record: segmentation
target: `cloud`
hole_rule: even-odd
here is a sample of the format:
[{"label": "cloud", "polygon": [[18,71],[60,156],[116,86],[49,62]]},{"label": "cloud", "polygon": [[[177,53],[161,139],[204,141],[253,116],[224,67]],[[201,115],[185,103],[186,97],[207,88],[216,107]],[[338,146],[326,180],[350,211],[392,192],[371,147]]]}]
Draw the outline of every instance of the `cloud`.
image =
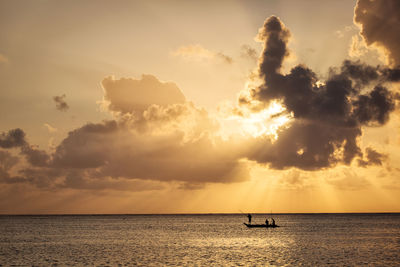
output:
[{"label": "cloud", "polygon": [[81,190],[92,190],[96,191],[103,190],[112,190],[125,191],[136,192],[154,190],[160,190],[164,188],[162,184],[155,182],[151,181],[135,180],[119,178],[119,179],[112,178],[94,179],[87,177],[80,172],[74,171],[66,175],[64,183],[59,188],[69,188]]},{"label": "cloud", "polygon": [[21,154],[25,155],[27,160],[31,165],[36,166],[47,166],[49,162],[50,158],[46,151],[37,149],[37,148],[28,144],[22,147],[21,148]]},{"label": "cloud", "polygon": [[46,151],[40,150],[30,145],[26,140],[26,136],[24,131],[20,128],[16,128],[8,131],[7,133],[0,133],[0,148],[10,149],[11,148],[15,148],[19,147],[21,154],[26,156],[28,162],[35,166],[45,166],[49,158]]},{"label": "cloud", "polygon": [[165,106],[151,105],[148,109],[143,112],[141,116],[136,117],[126,116],[120,119],[124,121],[140,133],[150,133],[157,134],[178,131],[184,135],[184,140],[188,140],[195,139],[205,133],[214,133],[220,128],[216,120],[210,117],[205,109],[198,108],[191,102],[187,102],[180,104],[176,104]]},{"label": "cloud", "polygon": [[354,13],[354,21],[360,25],[361,25],[361,33],[367,45],[374,45],[385,48],[385,49],[388,54],[391,65],[400,65],[400,36],[398,32],[400,25],[400,2],[396,0],[378,1],[362,0],[358,0]]},{"label": "cloud", "polygon": [[[8,149],[15,148],[20,148],[20,153],[25,159],[25,161],[21,160],[21,156],[15,156],[6,151],[0,150],[0,182],[13,184],[16,183],[27,183],[42,184],[44,180],[51,180],[51,176],[46,175],[52,169],[47,169],[50,159],[50,155],[46,151],[37,149],[36,147],[31,145],[27,142],[25,132],[18,127],[0,135],[0,147]],[[26,175],[31,173],[30,169],[35,169],[37,173],[47,173],[41,177]],[[11,166],[15,169],[12,173],[11,171]]]},{"label": "cloud", "polygon": [[194,45],[192,45],[182,46],[173,52],[173,55],[178,56],[179,56],[190,59],[210,59],[214,57],[214,53],[198,44]]},{"label": "cloud", "polygon": [[369,94],[365,95],[360,95],[353,103],[353,111],[354,115],[360,123],[364,123],[376,122],[379,124],[383,124],[388,121],[389,117],[389,113],[394,110],[394,97],[392,93],[386,88],[382,86],[376,86]]},{"label": "cloud", "polygon": [[47,123],[44,123],[44,125],[48,131],[49,133],[53,133],[57,132],[57,128],[54,127]]},{"label": "cloud", "polygon": [[19,158],[12,155],[11,154],[10,152],[2,150],[0,150],[0,171],[7,171],[13,167],[13,166],[19,162]]},{"label": "cloud", "polygon": [[215,54],[217,58],[221,59],[224,62],[228,64],[232,64],[234,62],[233,58],[224,54],[220,52],[219,52]]},{"label": "cloud", "polygon": [[126,78],[116,79],[113,77],[108,77],[102,80],[102,85],[104,92],[104,99],[110,111],[125,113],[132,113],[136,112],[140,113],[147,109],[150,105],[154,104],[164,106],[171,104],[182,103],[186,101],[185,97],[175,83],[169,82],[162,82],[152,75],[142,75],[142,79]]},{"label": "cloud", "polygon": [[360,159],[358,161],[359,166],[364,167],[366,167],[372,165],[382,165],[383,161],[387,158],[387,155],[382,154],[378,152],[372,148],[368,147],[366,150],[367,156],[366,155],[366,160]]},{"label": "cloud", "polygon": [[352,37],[352,41],[349,50],[349,56],[351,57],[358,58],[364,55],[368,52],[368,48],[367,47],[360,36],[358,35],[353,35]]},{"label": "cloud", "polygon": [[211,60],[218,59],[225,63],[230,64],[234,63],[233,62],[233,58],[221,52],[213,52],[209,50],[198,44],[193,45],[181,46],[172,53],[174,56],[178,56],[183,58],[185,59],[198,61]]},{"label": "cloud", "polygon": [[135,124],[130,124],[113,121],[106,121],[98,124],[88,124],[69,133],[68,137],[61,142],[53,156],[53,165],[59,168],[78,169],[92,169],[91,175],[97,177],[107,177],[167,181],[208,182],[230,182],[244,180],[248,178],[247,170],[238,162],[239,156],[235,149],[227,144],[210,138],[207,134],[199,132],[189,140],[185,140],[185,134],[181,131],[173,131],[162,132],[151,129],[144,132],[135,131]]},{"label": "cloud", "polygon": [[0,150],[0,183],[11,184],[19,183],[23,182],[27,182],[27,179],[23,177],[19,176],[14,176],[10,174],[13,168],[20,162],[20,158],[11,154],[10,152],[2,150]]},{"label": "cloud", "polygon": [[349,32],[357,28],[353,25],[351,26],[345,26],[343,29],[335,31],[334,33],[337,37],[341,39],[342,38]]},{"label": "cloud", "polygon": [[20,154],[25,160],[12,172],[5,170],[1,182],[6,183],[28,183],[40,188],[55,190],[67,188],[90,190],[101,190],[106,189],[139,191],[144,190],[157,190],[163,188],[159,183],[176,181],[191,189],[209,183],[228,183],[244,181],[250,178],[246,163],[242,162],[243,152],[242,144],[231,140],[223,140],[217,136],[218,124],[204,109],[196,107],[193,103],[186,101],[179,88],[173,83],[163,83],[151,75],[144,75],[142,79],[124,78],[117,80],[111,77],[103,79],[104,97],[115,118],[96,123],[88,123],[69,132],[67,137],[58,144],[51,153],[45,151],[26,142],[24,132],[18,128],[2,135],[2,147],[20,147]]},{"label": "cloud", "polygon": [[69,106],[65,100],[66,96],[64,93],[63,95],[59,96],[54,96],[53,99],[55,101],[56,105],[56,109],[60,111],[67,111],[69,108]]},{"label": "cloud", "polygon": [[289,39],[290,35],[289,31],[280,20],[280,19],[274,16],[270,16],[264,23],[263,27],[259,29],[259,32],[257,38],[260,42],[264,42],[264,49],[261,56],[261,61],[259,67],[260,75],[264,77],[267,75],[279,72],[283,62],[284,58],[289,56],[289,52],[287,48],[287,43]]},{"label": "cloud", "polygon": [[0,183],[7,184],[12,184],[25,183],[29,183],[30,181],[26,178],[22,176],[10,176],[9,172],[0,169]]},{"label": "cloud", "polygon": [[278,17],[273,16],[266,20],[263,27],[259,30],[258,39],[264,46],[258,69],[260,85],[250,89],[247,95],[246,101],[239,99],[239,105],[252,107],[252,102],[264,103],[261,107],[267,105],[273,101],[280,101],[293,118],[293,122],[279,130],[279,138],[274,142],[266,137],[261,137],[256,142],[248,157],[260,163],[269,164],[272,168],[281,169],[293,167],[309,170],[314,170],[333,166],[339,163],[350,164],[355,157],[362,157],[362,152],[358,145],[357,139],[361,136],[363,126],[378,126],[387,122],[390,114],[394,109],[394,94],[386,88],[386,84],[398,80],[398,69],[392,69],[385,67],[374,67],[358,62],[344,61],[340,68],[331,68],[330,72],[326,81],[322,82],[312,70],[303,65],[294,66],[288,74],[282,74],[280,70],[284,60],[289,54],[287,46],[291,34]]},{"label": "cloud", "polygon": [[354,171],[348,170],[344,170],[343,173],[344,177],[330,177],[325,179],[327,183],[333,186],[339,190],[354,191],[365,189],[369,187],[371,185],[369,181],[365,178],[356,174]]},{"label": "cloud", "polygon": [[20,147],[26,144],[25,136],[25,132],[21,129],[19,127],[15,129],[10,130],[6,133],[4,132],[0,134],[0,148],[7,148]]},{"label": "cloud", "polygon": [[[24,132],[19,128],[0,134],[0,149],[19,148],[19,158],[6,151],[0,150],[0,182],[5,183],[26,183],[48,190],[58,190],[67,188],[90,190],[159,190],[165,182],[176,182],[184,188],[199,188],[207,183],[230,183],[248,180],[250,176],[247,164],[249,160],[264,164],[276,169],[285,169],[293,167],[306,170],[317,170],[332,167],[338,164],[350,164],[357,158],[360,166],[381,165],[386,157],[372,148],[367,148],[364,153],[358,144],[364,127],[384,125],[395,107],[395,96],[388,88],[388,83],[400,81],[400,70],[384,66],[369,66],[358,61],[344,61],[339,68],[332,68],[324,81],[320,80],[316,73],[304,65],[294,66],[287,75],[281,73],[282,64],[290,54],[287,46],[291,33],[278,18],[274,16],[266,20],[258,35],[258,40],[264,44],[257,72],[259,83],[253,86],[239,98],[237,116],[241,114],[239,109],[248,109],[250,113],[266,108],[272,103],[280,103],[285,107],[269,117],[287,115],[291,118],[289,123],[276,129],[278,136],[276,140],[264,135],[256,137],[247,136],[242,138],[230,137],[223,139],[218,136],[219,124],[203,109],[188,101],[175,83],[161,81],[152,75],[143,75],[140,79],[107,77],[103,79],[104,102],[114,118],[100,122],[91,122],[74,129],[50,152],[42,150],[26,141]],[[299,173],[294,172],[281,180],[282,184],[298,188],[308,187]],[[202,55],[206,57],[223,57],[198,46],[178,50],[180,55]],[[68,108],[64,95],[54,97],[58,108],[64,110]],[[329,180],[332,185],[351,188],[346,180]],[[254,56],[254,51],[247,47],[247,56]],[[54,130],[50,125],[45,124],[49,131]]]},{"label": "cloud", "polygon": [[253,144],[247,155],[249,159],[254,160],[260,163],[269,164],[270,167],[276,169],[285,169],[291,167],[295,167],[306,170],[317,170],[323,168],[332,166],[340,162],[350,164],[352,159],[356,156],[361,156],[361,151],[356,143],[356,139],[362,132],[356,128],[339,128],[333,125],[327,125],[311,122],[299,120],[295,120],[288,128],[281,129],[278,133],[278,139],[273,141],[268,137],[260,137]]},{"label": "cloud", "polygon": [[245,44],[241,46],[241,57],[248,58],[252,60],[257,61],[258,59],[258,54],[256,50],[250,46]]},{"label": "cloud", "polygon": [[[46,167],[50,161],[50,157],[46,151],[37,149],[35,146],[31,146],[26,140],[26,136],[24,131],[18,128],[7,131],[7,133],[2,133],[0,136],[0,147],[5,149],[18,148],[20,149],[20,155],[24,156],[28,165],[35,167],[39,167],[39,171],[42,167]],[[14,167],[17,163],[21,162],[20,157],[13,156],[9,152],[0,150],[0,182],[7,183],[23,183],[27,182],[31,183],[38,180],[31,177],[26,177],[23,173],[27,171],[26,164],[22,167],[18,168],[18,175],[12,175],[10,172],[11,167]]]},{"label": "cloud", "polygon": [[282,189],[289,190],[304,190],[313,188],[314,186],[310,183],[309,178],[304,172],[301,172],[295,169],[293,169],[283,174],[285,175],[283,175],[279,180],[279,184],[281,185]]},{"label": "cloud", "polygon": [[53,168],[48,168],[24,167],[18,171],[18,176],[11,177],[10,181],[17,183],[30,184],[35,186],[44,190],[53,190],[58,187],[57,183],[59,183],[58,179],[64,174],[65,170]]},{"label": "cloud", "polygon": [[106,159],[110,144],[108,138],[111,134],[118,131],[117,123],[113,120],[109,121],[105,121],[102,123],[89,123],[79,128],[69,132],[67,137],[58,145],[52,158],[52,166],[64,168],[95,168],[101,166],[106,163]]},{"label": "cloud", "polygon": [[351,42],[349,47],[348,54],[351,58],[357,59],[361,59],[370,61],[381,62],[384,64],[387,64],[389,60],[387,55],[384,50],[379,47],[375,46],[367,46],[367,45],[362,37],[360,33],[359,33],[352,36]]}]

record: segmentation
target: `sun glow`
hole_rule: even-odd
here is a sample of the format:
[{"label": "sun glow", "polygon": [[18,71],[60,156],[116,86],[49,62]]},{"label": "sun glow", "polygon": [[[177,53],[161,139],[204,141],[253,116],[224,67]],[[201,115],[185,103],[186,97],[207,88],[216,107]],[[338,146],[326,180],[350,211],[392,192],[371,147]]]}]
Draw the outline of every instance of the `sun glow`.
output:
[{"label": "sun glow", "polygon": [[286,112],[286,108],[278,102],[271,102],[271,104],[266,108],[256,113],[251,113],[244,117],[241,117],[240,120],[241,128],[244,133],[252,135],[254,137],[262,136],[265,135],[272,136],[275,141],[278,137],[278,129],[287,124],[291,120],[292,116],[290,113]]}]

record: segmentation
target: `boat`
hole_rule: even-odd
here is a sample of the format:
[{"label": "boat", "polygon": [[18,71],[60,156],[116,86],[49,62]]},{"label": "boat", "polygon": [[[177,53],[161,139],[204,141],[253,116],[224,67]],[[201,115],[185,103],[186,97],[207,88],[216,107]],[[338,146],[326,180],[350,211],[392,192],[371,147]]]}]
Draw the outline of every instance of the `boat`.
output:
[{"label": "boat", "polygon": [[280,227],[279,225],[275,225],[259,224],[252,224],[244,223],[244,225],[245,225],[249,228],[273,228]]}]

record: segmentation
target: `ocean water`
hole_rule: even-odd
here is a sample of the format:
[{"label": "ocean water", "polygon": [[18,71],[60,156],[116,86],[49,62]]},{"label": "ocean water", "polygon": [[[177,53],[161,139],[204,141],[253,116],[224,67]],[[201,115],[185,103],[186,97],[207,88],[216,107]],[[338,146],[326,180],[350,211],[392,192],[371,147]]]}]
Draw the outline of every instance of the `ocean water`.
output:
[{"label": "ocean water", "polygon": [[[222,215],[133,215],[37,216],[0,216],[0,265],[35,266],[166,266],[323,266],[400,266],[400,214],[279,214],[273,215],[280,228],[248,228],[242,223],[247,221],[246,215],[236,214]],[[263,223],[268,215],[254,214],[252,223]]]}]

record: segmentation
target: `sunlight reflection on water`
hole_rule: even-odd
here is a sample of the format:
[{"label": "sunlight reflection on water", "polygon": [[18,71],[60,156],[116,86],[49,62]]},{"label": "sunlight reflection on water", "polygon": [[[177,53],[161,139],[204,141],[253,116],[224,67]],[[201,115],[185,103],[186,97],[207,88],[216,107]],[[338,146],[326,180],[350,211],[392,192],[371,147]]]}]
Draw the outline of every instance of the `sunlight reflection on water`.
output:
[{"label": "sunlight reflection on water", "polygon": [[215,238],[201,239],[193,240],[192,246],[202,247],[206,243],[212,247],[229,247],[233,248],[240,247],[238,248],[247,247],[261,248],[266,247],[288,247],[291,242],[284,242],[284,240],[277,238],[271,238],[271,237],[267,239],[263,238],[254,238],[242,237],[240,238]]},{"label": "sunlight reflection on water", "polygon": [[[282,227],[274,229],[248,229],[242,224],[246,218],[242,215],[188,215],[120,216],[0,216],[0,265],[113,265],[171,266],[194,265],[242,266],[247,265],[294,266],[298,265],[317,266],[332,264],[356,266],[365,265],[398,266],[400,251],[400,215],[370,214],[338,214],[334,215],[275,215],[275,219]],[[256,221],[265,220],[265,215],[254,215]]]}]

